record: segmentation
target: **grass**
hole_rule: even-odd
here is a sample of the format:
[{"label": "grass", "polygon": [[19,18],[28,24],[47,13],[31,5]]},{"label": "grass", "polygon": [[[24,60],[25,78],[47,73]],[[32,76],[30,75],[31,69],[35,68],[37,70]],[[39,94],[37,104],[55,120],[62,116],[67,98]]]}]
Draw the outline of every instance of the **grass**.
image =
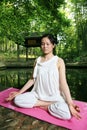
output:
[{"label": "grass", "polygon": [[[20,54],[19,60],[17,57],[17,54],[15,53],[16,54],[12,53],[0,53],[0,60],[1,62],[12,61],[18,61],[18,60],[22,61],[26,61],[26,55]],[[36,58],[36,56],[34,55],[28,55],[28,58],[31,59]]]},{"label": "grass", "polygon": [[32,56],[30,55],[28,56],[28,60],[26,60],[26,55],[21,54],[23,55],[20,54],[20,58],[18,60],[17,58],[17,54],[1,53],[0,54],[0,67],[1,69],[5,67],[8,68],[16,68],[23,67],[21,68],[25,67],[23,68],[32,67],[33,67],[34,63],[35,57],[33,54]]}]

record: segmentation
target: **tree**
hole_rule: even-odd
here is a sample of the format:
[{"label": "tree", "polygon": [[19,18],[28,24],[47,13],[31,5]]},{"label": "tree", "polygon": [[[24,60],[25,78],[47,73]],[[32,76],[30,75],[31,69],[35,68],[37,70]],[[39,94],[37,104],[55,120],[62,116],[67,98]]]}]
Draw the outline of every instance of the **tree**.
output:
[{"label": "tree", "polygon": [[51,31],[55,34],[56,34],[60,31],[61,31],[63,26],[66,26],[70,23],[64,17],[64,15],[60,13],[59,8],[60,8],[63,3],[64,5],[64,0],[48,0],[44,2],[44,0],[9,0],[2,0],[2,2],[0,2],[0,20],[1,18],[0,27],[1,32],[0,33],[2,38],[5,37],[12,40],[13,41],[18,44],[23,44],[24,42],[24,40],[27,35],[29,36],[34,32],[38,32],[39,35],[42,32],[51,32]]},{"label": "tree", "polygon": [[87,48],[87,4],[86,0],[78,0],[76,1],[72,0],[73,4],[74,2],[75,8],[75,21],[76,27],[75,25],[76,28],[77,40],[76,39],[78,51],[79,53],[83,52],[81,53],[86,52]]}]

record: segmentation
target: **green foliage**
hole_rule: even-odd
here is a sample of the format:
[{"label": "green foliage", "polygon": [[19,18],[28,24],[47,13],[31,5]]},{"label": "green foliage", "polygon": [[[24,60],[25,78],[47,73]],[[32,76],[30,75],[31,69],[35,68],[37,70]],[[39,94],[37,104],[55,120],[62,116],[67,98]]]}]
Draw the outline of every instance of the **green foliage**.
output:
[{"label": "green foliage", "polygon": [[[59,11],[59,9],[64,2],[64,0],[52,0],[48,1],[48,0],[44,2],[44,0],[24,0],[13,0],[7,1],[9,0],[3,0],[0,4],[0,20],[1,18],[0,27],[0,33],[2,37],[6,37],[11,40],[19,44],[23,44],[24,43],[24,39],[26,35],[30,36],[33,32],[39,32],[39,35],[42,32],[48,32],[52,31],[55,35],[56,34],[61,30],[62,26],[66,26],[66,22],[67,23],[69,22],[65,19],[64,18]],[[60,25],[61,23],[61,27]]]},{"label": "green foliage", "polygon": [[[69,61],[75,61],[77,55],[77,60],[79,60],[80,55],[87,51],[87,46],[87,13],[87,5],[86,0],[67,0],[67,2],[64,1],[66,0],[45,0],[47,1],[41,0],[3,0],[1,1],[0,2],[0,42],[1,46],[0,50],[3,50],[4,47],[6,51],[7,46],[11,46],[8,40],[13,42],[11,43],[21,44],[19,45],[24,45],[25,37],[33,36],[32,35],[32,34],[36,34],[41,35],[43,32],[48,33],[58,34],[59,36],[59,44],[56,48],[57,53],[58,55],[63,57]],[[29,50],[35,54],[35,55],[39,55],[41,53],[39,49],[35,48]],[[72,18],[67,17],[71,14]],[[68,6],[66,5],[69,4]]]},{"label": "green foliage", "polygon": [[75,15],[75,19],[76,23],[74,24],[76,24],[76,28],[77,42],[77,47],[80,49],[78,49],[82,54],[82,52],[87,50],[87,1],[85,0],[78,0],[76,1],[72,0],[73,4],[74,2],[75,8],[75,12],[74,10]]}]

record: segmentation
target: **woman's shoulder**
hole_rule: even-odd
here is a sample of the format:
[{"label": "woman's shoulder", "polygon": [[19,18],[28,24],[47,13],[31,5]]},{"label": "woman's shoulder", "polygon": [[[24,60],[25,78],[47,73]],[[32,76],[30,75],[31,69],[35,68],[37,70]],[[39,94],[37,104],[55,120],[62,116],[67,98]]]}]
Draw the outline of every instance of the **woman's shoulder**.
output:
[{"label": "woman's shoulder", "polygon": [[58,61],[58,63],[64,62],[63,58],[60,57],[56,55],[57,56],[55,56]]},{"label": "woman's shoulder", "polygon": [[64,62],[63,58],[59,57],[58,58],[59,63],[60,62]]},{"label": "woman's shoulder", "polygon": [[40,56],[36,58],[35,61],[36,62],[40,61],[41,57],[42,56]]},{"label": "woman's shoulder", "polygon": [[34,62],[34,66],[40,61],[41,57],[42,56],[40,56],[36,58]]},{"label": "woman's shoulder", "polygon": [[41,56],[40,56],[36,58],[34,64],[35,62],[35,65],[40,63],[41,59]]},{"label": "woman's shoulder", "polygon": [[59,67],[65,64],[64,61],[64,59],[60,57],[58,57],[58,67]]}]

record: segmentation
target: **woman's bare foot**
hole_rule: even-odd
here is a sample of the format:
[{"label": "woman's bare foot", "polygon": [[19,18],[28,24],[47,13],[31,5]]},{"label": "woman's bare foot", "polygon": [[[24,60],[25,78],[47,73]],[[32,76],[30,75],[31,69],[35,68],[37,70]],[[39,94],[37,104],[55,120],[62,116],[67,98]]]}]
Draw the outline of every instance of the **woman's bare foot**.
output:
[{"label": "woman's bare foot", "polygon": [[45,110],[48,111],[48,106],[40,106],[40,108]]}]

